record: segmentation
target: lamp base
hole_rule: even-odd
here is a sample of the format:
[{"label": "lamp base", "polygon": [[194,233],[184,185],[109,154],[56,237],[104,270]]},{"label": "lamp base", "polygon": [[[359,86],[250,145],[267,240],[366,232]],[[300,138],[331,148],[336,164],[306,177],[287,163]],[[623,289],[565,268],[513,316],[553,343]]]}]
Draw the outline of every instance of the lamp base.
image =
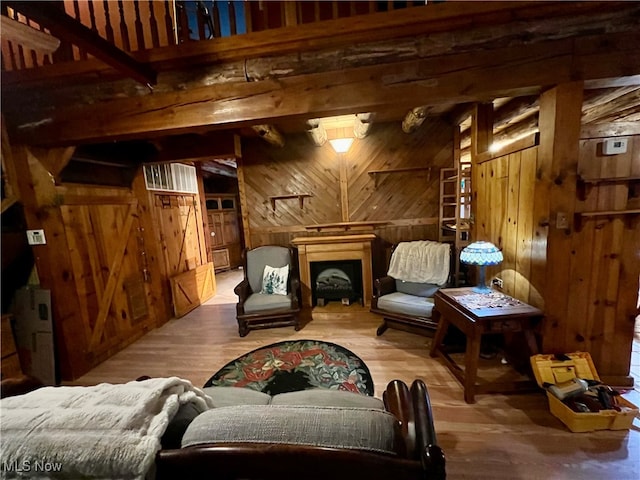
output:
[{"label": "lamp base", "polygon": [[471,289],[473,292],[483,294],[487,294],[492,292],[492,289],[489,287],[485,285],[479,285]]},{"label": "lamp base", "polygon": [[491,292],[491,288],[486,285],[485,274],[485,265],[480,265],[479,274],[479,278],[478,285],[471,290],[475,292],[482,294],[487,294]]}]

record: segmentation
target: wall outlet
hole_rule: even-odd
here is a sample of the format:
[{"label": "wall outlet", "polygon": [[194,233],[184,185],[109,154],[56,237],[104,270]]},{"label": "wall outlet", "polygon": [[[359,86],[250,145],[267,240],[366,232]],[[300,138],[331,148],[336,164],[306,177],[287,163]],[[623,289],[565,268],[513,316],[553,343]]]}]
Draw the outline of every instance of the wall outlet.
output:
[{"label": "wall outlet", "polygon": [[28,245],[42,245],[46,244],[46,240],[44,230],[40,229],[41,230],[27,230]]},{"label": "wall outlet", "polygon": [[556,228],[559,229],[568,229],[569,227],[568,218],[566,213],[564,212],[558,212],[556,218]]},{"label": "wall outlet", "polygon": [[492,279],[492,285],[496,286],[500,289],[504,288],[503,287],[503,280],[500,278],[496,277]]}]

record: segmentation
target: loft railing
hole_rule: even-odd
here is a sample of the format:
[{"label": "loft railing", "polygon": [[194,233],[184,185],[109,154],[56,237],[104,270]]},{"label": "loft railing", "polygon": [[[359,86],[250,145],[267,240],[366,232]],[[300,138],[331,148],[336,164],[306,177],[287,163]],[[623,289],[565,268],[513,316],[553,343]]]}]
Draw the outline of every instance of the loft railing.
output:
[{"label": "loft railing", "polygon": [[[426,1],[296,1],[242,0],[228,1],[210,0],[206,1],[146,0],[57,0],[50,2],[125,52],[131,52],[197,41],[214,40],[218,38],[285,27],[425,5]],[[62,42],[55,52],[49,54],[34,50],[16,41],[3,36],[1,46],[3,71],[11,71],[35,68],[59,63],[85,60],[91,57],[87,52],[67,42]],[[49,32],[7,5],[1,5],[1,14],[42,31]]]}]

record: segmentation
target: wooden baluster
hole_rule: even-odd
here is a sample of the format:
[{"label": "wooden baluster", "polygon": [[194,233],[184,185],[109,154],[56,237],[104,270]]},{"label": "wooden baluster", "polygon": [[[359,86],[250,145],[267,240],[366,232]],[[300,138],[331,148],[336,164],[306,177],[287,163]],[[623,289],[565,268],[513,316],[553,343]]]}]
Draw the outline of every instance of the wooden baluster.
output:
[{"label": "wooden baluster", "polygon": [[99,34],[97,27],[95,13],[94,4],[92,1],[88,1],[90,2],[87,2],[89,10],[91,28],[94,32]]},{"label": "wooden baluster", "polygon": [[123,0],[118,0],[118,4],[120,20],[120,28],[122,44],[122,49],[127,52],[131,51],[128,29],[125,18]]},{"label": "wooden baluster", "polygon": [[158,26],[157,22],[155,17],[154,4],[153,0],[149,0],[150,21],[150,25],[152,42],[152,47],[159,47],[160,45]]},{"label": "wooden baluster", "polygon": [[228,13],[229,17],[230,35],[233,35],[232,36],[237,34],[236,22],[235,9],[234,2],[229,0],[228,5]]},{"label": "wooden baluster", "polygon": [[369,14],[377,12],[377,2],[372,0],[368,2],[369,10]]},{"label": "wooden baluster", "polygon": [[103,6],[105,14],[105,25],[106,37],[109,42],[114,43],[114,32],[111,24],[109,8],[109,0],[103,0]]},{"label": "wooden baluster", "polygon": [[394,1],[392,0],[388,0],[387,5],[387,11],[393,11],[394,9]]},{"label": "wooden baluster", "polygon": [[246,33],[250,33],[253,32],[253,27],[251,11],[250,5],[252,2],[245,1],[243,3],[244,15],[245,19]]},{"label": "wooden baluster", "polygon": [[188,42],[191,40],[186,9],[184,2],[176,2],[176,12],[178,17],[177,21],[178,29],[178,43]]},{"label": "wooden baluster", "polygon": [[[14,44],[14,55],[16,58],[17,69],[25,69],[26,65],[23,48],[21,44]],[[12,18],[17,21],[19,21],[19,15],[17,11],[13,10]]]},{"label": "wooden baluster", "polygon": [[221,27],[220,22],[220,11],[217,4],[218,2],[214,1],[212,6],[211,13],[213,24],[213,28],[214,30],[213,35],[216,39],[222,37]]},{"label": "wooden baluster", "polygon": [[[60,63],[74,60],[73,53],[73,48],[72,44],[66,41],[62,40],[60,45],[58,49],[51,55],[53,63]],[[65,5],[63,1],[57,1],[52,2],[57,8],[66,13]]]},{"label": "wooden baluster", "polygon": [[319,22],[321,17],[320,16],[320,2],[316,0],[314,3],[314,16],[315,22]]},{"label": "wooden baluster", "polygon": [[[169,40],[169,45],[173,45],[177,42],[176,38],[176,34],[174,31],[173,23],[173,19],[171,13],[171,4],[170,0],[165,0],[164,5],[165,11],[164,20],[167,37]],[[176,5],[176,15],[178,8]]]},{"label": "wooden baluster", "polygon": [[[29,51],[33,67],[40,66],[42,65],[42,63],[38,58],[38,54],[35,50],[31,49]],[[42,30],[38,24],[26,18],[27,22],[27,26],[28,25],[33,28],[36,29]]]},{"label": "wooden baluster", "polygon": [[[81,19],[80,10],[79,4],[77,0],[74,0],[73,3],[74,15],[73,15],[76,20],[81,23],[82,23]],[[84,50],[77,48],[78,52],[79,58],[85,61],[88,57],[87,53]],[[76,48],[75,46],[74,49]]]},{"label": "wooden baluster", "polygon": [[339,2],[334,0],[333,2],[332,0],[332,19],[336,19],[339,18],[339,10],[338,12],[339,6]]},{"label": "wooden baluster", "polygon": [[352,1],[350,1],[350,16],[354,16],[357,15],[356,8],[356,2]]},{"label": "wooden baluster", "polygon": [[139,0],[134,2],[135,18],[135,27],[137,43],[137,50],[145,50],[145,42],[143,25],[141,21],[141,17],[139,5]]},{"label": "wooden baluster", "polygon": [[207,36],[205,27],[208,23],[207,18],[208,14],[208,10],[204,4],[204,2],[196,2],[196,19],[198,31],[198,40],[203,40],[207,39]]}]

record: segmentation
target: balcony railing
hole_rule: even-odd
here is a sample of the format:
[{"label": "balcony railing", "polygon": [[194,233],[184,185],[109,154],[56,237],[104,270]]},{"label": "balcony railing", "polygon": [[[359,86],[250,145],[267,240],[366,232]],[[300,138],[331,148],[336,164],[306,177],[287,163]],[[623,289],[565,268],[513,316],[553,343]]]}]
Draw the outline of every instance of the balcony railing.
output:
[{"label": "balcony railing", "polygon": [[[196,41],[214,41],[218,38],[317,22],[425,5],[426,1],[286,1],[250,0],[221,1],[215,0],[201,1],[149,0],[126,1],[120,0],[57,0],[52,3],[111,43],[127,53]],[[87,52],[63,40],[55,52],[49,54],[34,50],[3,36],[1,44],[2,52],[2,69],[6,71],[22,70],[60,63],[85,60],[91,57]],[[1,14],[42,31],[49,32],[11,7],[1,5]]]}]

